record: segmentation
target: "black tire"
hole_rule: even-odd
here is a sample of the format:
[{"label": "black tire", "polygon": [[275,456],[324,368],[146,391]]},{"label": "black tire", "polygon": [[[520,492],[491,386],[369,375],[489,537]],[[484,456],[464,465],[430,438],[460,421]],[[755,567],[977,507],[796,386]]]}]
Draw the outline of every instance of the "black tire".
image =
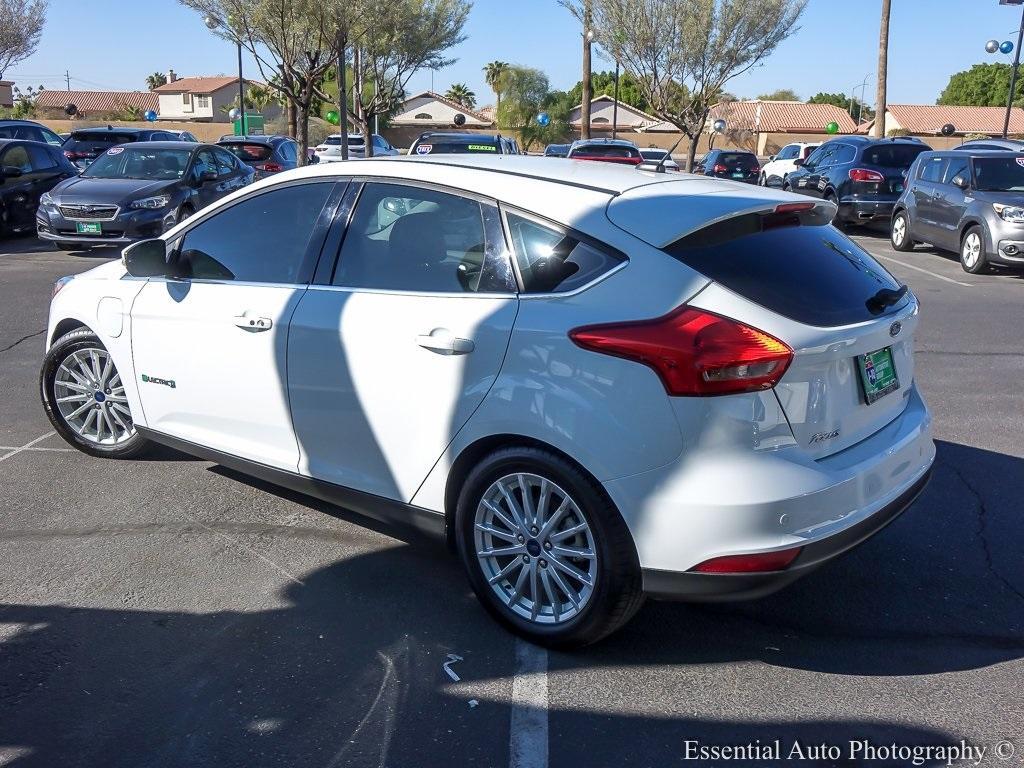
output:
[{"label": "black tire", "polygon": [[825,194],[824,199],[828,202],[830,202],[836,206],[836,213],[832,221],[833,226],[840,229],[844,227],[845,223],[841,218],[839,212],[839,202],[837,197],[834,192],[830,191]]},{"label": "black tire", "polygon": [[[973,274],[983,274],[990,271],[990,266],[987,255],[985,251],[985,241],[984,234],[980,226],[974,225],[966,230],[961,238],[960,255],[960,262],[963,270],[968,273]],[[975,235],[980,242],[980,251],[977,255],[977,261],[972,263],[967,256],[968,244]]]},{"label": "black tire", "polygon": [[147,450],[152,444],[136,432],[120,442],[108,444],[93,442],[83,437],[71,426],[57,403],[56,378],[62,364],[73,353],[91,349],[106,352],[106,348],[95,334],[87,328],[81,328],[70,332],[57,340],[51,347],[44,360],[40,374],[40,390],[42,402],[47,415],[57,433],[69,444],[85,453],[96,457],[126,459],[138,456]]},{"label": "black tire", "polygon": [[[459,553],[475,593],[488,612],[507,629],[537,644],[557,648],[577,647],[598,641],[626,623],[643,603],[642,578],[634,542],[622,517],[600,485],[576,466],[551,451],[530,447],[511,447],[496,451],[480,461],[467,477],[460,491],[456,513],[456,535]],[[576,504],[590,529],[596,555],[596,570],[592,593],[575,615],[557,624],[543,624],[519,615],[503,602],[489,584],[476,553],[475,527],[477,510],[485,494],[497,480],[516,473],[538,475],[568,493]],[[545,552],[535,556],[538,570],[545,562]]]},{"label": "black tire", "polygon": [[[912,232],[909,218],[905,210],[899,210],[893,217],[890,227],[890,242],[895,251],[908,252],[914,250],[915,242],[912,237]],[[902,240],[898,240],[897,232],[900,231],[897,225],[898,220],[902,220]]]},{"label": "black tire", "polygon": [[758,181],[758,185],[763,187],[767,185],[767,179],[766,174],[762,172],[759,176]]}]

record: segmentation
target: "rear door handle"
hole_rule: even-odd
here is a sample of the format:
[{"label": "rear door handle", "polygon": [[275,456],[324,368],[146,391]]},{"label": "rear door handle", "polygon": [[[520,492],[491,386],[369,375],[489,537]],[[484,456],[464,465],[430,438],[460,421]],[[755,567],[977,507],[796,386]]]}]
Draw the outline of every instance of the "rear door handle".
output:
[{"label": "rear door handle", "polygon": [[457,355],[468,354],[474,350],[475,345],[472,340],[453,336],[445,329],[433,329],[429,335],[420,335],[416,337],[416,343],[420,346],[431,351],[448,355]]},{"label": "rear door handle", "polygon": [[234,325],[246,331],[255,333],[269,330],[273,327],[273,322],[271,318],[252,315],[248,313],[243,314],[232,319]]}]

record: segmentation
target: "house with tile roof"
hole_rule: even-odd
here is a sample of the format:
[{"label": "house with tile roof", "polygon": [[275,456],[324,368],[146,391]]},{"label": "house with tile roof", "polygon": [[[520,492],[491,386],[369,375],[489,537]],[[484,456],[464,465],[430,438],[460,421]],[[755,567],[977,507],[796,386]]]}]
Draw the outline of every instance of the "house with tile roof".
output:
[{"label": "house with tile roof", "polygon": [[83,91],[51,90],[47,89],[40,92],[35,100],[34,105],[39,116],[60,119],[67,117],[66,108],[73,103],[76,109],[76,114],[84,118],[106,116],[121,112],[134,111],[141,113],[159,108],[156,94],[146,91]]},{"label": "house with tile roof", "polygon": [[[178,77],[172,69],[167,74],[167,83],[154,89],[159,101],[158,114],[161,120],[208,122],[226,123],[230,122],[227,112],[223,107],[229,107],[237,101],[239,78],[227,76],[212,76]],[[270,119],[280,112],[280,108],[275,105],[263,110],[264,115]],[[246,80],[247,85],[257,84]]]},{"label": "house with tile roof", "polygon": [[462,114],[465,118],[464,128],[490,128],[494,123],[493,115],[487,115],[477,110],[468,109],[436,92],[424,91],[406,99],[397,112],[389,121],[390,125],[398,127],[418,126],[424,129],[451,128],[455,126],[455,115]]},{"label": "house with tile roof", "polygon": [[[953,136],[961,137],[970,134],[982,134],[1001,137],[1006,113],[1005,107],[889,104],[887,108],[885,123],[885,134],[892,130],[904,130],[915,136],[940,136],[942,127],[948,124],[954,126]],[[1015,106],[1011,111],[1009,130],[1010,135],[1024,135],[1024,109]],[[869,132],[874,121],[861,127],[861,132]]]},{"label": "house with tile roof", "polygon": [[[591,131],[611,131],[613,120],[616,124],[615,127],[617,131],[643,130],[648,126],[654,125],[659,122],[657,118],[635,107],[629,105],[619,100],[616,111],[615,99],[609,95],[598,95],[591,100]],[[569,118],[570,125],[577,130],[582,127],[582,104],[578,104],[570,113]]]}]

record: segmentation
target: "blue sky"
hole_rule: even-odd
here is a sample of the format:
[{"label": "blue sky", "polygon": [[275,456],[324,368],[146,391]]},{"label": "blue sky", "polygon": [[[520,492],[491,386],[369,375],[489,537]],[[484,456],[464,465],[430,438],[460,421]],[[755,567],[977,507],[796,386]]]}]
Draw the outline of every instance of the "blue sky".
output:
[{"label": "blue sky", "polygon": [[[71,72],[73,90],[144,88],[145,75],[172,68],[181,75],[212,75],[235,71],[235,48],[209,34],[198,15],[173,0],[144,0],[126,5],[125,0],[89,0],[87,19],[78,0],[50,0],[49,19],[36,55],[5,74],[22,86],[43,84],[48,88],[64,88],[64,70]],[[980,62],[1009,61],[1007,56],[985,54],[984,43],[988,38],[1009,39],[1020,24],[1020,8],[1000,6],[997,0],[893,0],[889,72],[890,103],[934,103],[952,73]],[[797,32],[759,67],[731,82],[727,89],[745,98],[779,88],[792,88],[804,99],[819,91],[848,93],[868,75],[867,101],[873,102],[880,0],[810,0]],[[443,92],[452,82],[465,82],[476,92],[481,106],[493,100],[480,71],[484,63],[496,59],[537,67],[547,73],[553,87],[567,89],[580,80],[579,28],[572,16],[553,0],[476,0],[466,30],[468,39],[451,52],[458,62],[432,75],[435,89]],[[431,88],[431,72],[415,74],[408,87],[411,93]],[[258,80],[258,73],[248,58],[246,75]],[[610,63],[595,56],[595,69],[612,68]]]}]

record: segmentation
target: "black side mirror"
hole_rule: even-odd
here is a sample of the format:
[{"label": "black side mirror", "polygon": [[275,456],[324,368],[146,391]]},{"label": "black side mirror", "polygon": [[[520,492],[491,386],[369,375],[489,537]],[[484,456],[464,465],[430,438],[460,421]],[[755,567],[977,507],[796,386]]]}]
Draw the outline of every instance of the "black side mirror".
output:
[{"label": "black side mirror", "polygon": [[957,175],[952,178],[951,183],[955,186],[965,191],[969,186],[967,180],[963,176]]},{"label": "black side mirror", "polygon": [[795,167],[804,167],[805,165],[805,160],[800,158],[798,158],[793,161]]},{"label": "black side mirror", "polygon": [[137,277],[152,277],[167,276],[169,272],[169,266],[167,260],[167,243],[161,239],[148,239],[130,245],[122,251],[122,260],[126,269],[130,275]]},{"label": "black side mirror", "polygon": [[207,170],[202,172],[199,176],[199,183],[205,183],[217,180],[218,176],[216,172]]},{"label": "black side mirror", "polygon": [[16,178],[22,176],[23,172],[20,168],[13,166],[3,166],[0,170],[0,178]]}]

